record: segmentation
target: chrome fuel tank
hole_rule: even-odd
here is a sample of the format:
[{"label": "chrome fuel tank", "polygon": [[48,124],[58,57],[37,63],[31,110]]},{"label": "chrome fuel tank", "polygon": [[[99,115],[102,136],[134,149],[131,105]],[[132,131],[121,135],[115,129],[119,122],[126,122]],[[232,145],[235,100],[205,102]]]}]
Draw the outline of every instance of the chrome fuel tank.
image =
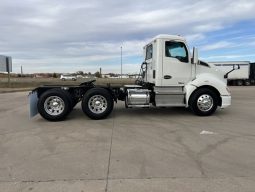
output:
[{"label": "chrome fuel tank", "polygon": [[127,91],[126,102],[126,106],[129,107],[149,107],[150,105],[150,90],[146,89],[128,89]]}]

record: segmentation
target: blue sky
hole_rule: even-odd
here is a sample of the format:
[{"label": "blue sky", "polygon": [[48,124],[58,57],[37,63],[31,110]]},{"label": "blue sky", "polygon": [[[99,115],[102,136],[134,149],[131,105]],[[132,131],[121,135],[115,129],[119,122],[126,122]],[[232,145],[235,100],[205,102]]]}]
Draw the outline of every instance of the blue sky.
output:
[{"label": "blue sky", "polygon": [[200,52],[200,56],[205,60],[212,61],[234,61],[238,60],[255,61],[255,24],[254,20],[246,20],[248,21],[239,22],[227,27],[220,30],[214,32],[210,32],[206,34],[207,37],[205,41],[201,41],[193,44],[201,48]]},{"label": "blue sky", "polygon": [[185,36],[191,49],[194,45],[199,48],[199,55],[202,60],[209,61],[233,61],[242,60],[255,61],[255,0],[223,0],[219,1],[207,0],[181,0],[177,1],[161,0],[131,0],[127,1],[111,0],[95,0],[91,1],[83,0],[64,0],[15,0],[11,1],[1,0],[0,13],[0,54],[12,56],[14,72],[19,72],[21,64],[25,73],[42,72],[75,72],[81,70],[85,72],[97,72],[101,66],[103,73],[113,72],[120,73],[120,47],[123,46],[123,72],[128,73],[137,73],[143,60],[142,47],[153,37],[159,34],[176,34]]}]

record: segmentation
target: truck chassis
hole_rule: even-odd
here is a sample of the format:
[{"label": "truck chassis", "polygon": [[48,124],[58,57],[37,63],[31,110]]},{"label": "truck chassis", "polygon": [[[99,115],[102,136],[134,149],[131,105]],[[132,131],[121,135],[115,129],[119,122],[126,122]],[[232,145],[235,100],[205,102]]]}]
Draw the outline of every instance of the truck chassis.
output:
[{"label": "truck chassis", "polygon": [[[76,105],[77,103],[81,102],[81,106],[84,113],[92,119],[98,120],[106,118],[113,110],[114,102],[121,101],[125,101],[126,108],[141,107],[143,108],[156,107],[154,87],[151,83],[145,83],[141,85],[112,86],[109,84],[105,86],[98,86],[94,85],[95,79],[76,86],[64,85],[45,85],[37,88],[32,91],[29,96],[37,99],[30,99],[30,117],[35,116],[38,112],[45,119],[51,121],[59,121],[64,120]],[[189,106],[194,113],[201,116],[211,115],[215,111],[217,107],[221,105],[220,96],[210,88],[204,87],[199,89],[191,95]],[[184,102],[183,106],[185,106],[185,100]],[[197,104],[192,105],[193,102]]]}]

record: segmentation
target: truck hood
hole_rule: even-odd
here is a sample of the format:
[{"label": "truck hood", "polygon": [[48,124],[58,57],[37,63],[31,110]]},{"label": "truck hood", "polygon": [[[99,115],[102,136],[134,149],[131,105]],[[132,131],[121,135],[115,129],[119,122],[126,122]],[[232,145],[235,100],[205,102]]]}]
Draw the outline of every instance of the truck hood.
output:
[{"label": "truck hood", "polygon": [[224,77],[225,73],[220,70],[217,68],[212,64],[206,63],[208,62],[202,61],[200,60],[198,65],[197,66],[197,75],[204,73],[209,73],[215,76],[222,81],[226,83],[227,83],[227,81]]}]

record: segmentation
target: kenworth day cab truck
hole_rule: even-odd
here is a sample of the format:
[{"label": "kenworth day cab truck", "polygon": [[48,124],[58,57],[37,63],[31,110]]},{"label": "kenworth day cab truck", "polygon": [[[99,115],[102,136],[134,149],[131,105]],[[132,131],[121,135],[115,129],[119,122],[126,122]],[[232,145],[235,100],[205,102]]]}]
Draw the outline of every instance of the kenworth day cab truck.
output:
[{"label": "kenworth day cab truck", "polygon": [[190,108],[196,115],[205,116],[213,114],[218,107],[225,108],[231,104],[231,96],[227,84],[226,76],[221,72],[212,66],[204,62],[198,60],[198,53],[196,48],[193,49],[193,54],[191,55],[185,39],[181,36],[167,35],[160,35],[156,37],[144,47],[144,54],[145,60],[142,64],[140,73],[141,77],[136,81],[136,85],[127,85],[120,87],[115,87],[110,85],[104,86],[97,86],[92,83],[96,80],[82,83],[76,86],[60,85],[52,86],[42,86],[35,89],[30,93],[30,116],[36,115],[38,111],[42,117],[50,121],[56,121],[63,120],[72,110],[75,105],[80,101],[84,113],[89,117],[93,119],[102,119],[107,117],[113,109],[114,103],[119,100],[125,102],[126,108],[141,107],[139,108],[160,107],[183,107]]}]

